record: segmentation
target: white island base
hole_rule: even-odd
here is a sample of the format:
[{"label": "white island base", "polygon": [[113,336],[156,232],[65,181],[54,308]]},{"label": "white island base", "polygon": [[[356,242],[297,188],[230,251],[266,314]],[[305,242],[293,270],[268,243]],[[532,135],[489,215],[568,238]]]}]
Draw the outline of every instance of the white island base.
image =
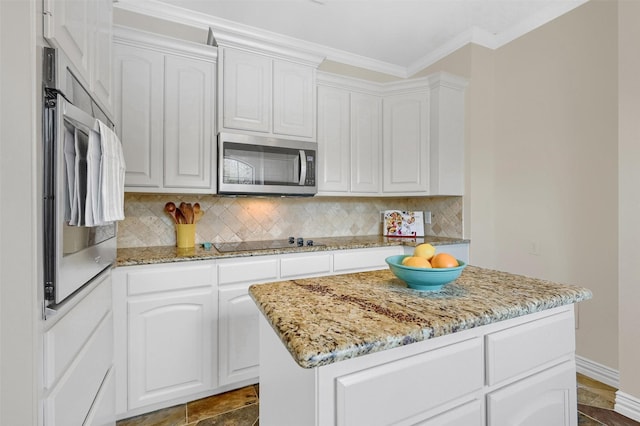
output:
[{"label": "white island base", "polygon": [[297,364],[265,318],[260,315],[260,426],[329,426],[417,425],[442,426],[577,426],[574,310],[572,304],[543,311],[322,366],[306,369]]}]

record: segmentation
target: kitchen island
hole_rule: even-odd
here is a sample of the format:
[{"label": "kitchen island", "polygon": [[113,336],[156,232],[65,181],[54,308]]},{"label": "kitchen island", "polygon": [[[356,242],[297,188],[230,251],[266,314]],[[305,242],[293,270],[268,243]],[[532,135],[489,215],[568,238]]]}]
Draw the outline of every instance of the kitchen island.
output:
[{"label": "kitchen island", "polygon": [[262,313],[260,328],[260,422],[265,425],[365,425],[388,424],[461,425],[512,425],[521,424],[576,425],[576,415],[574,303],[591,298],[590,290],[476,267],[468,266],[457,280],[437,292],[421,292],[410,289],[387,270],[287,281],[251,286],[250,293]]}]

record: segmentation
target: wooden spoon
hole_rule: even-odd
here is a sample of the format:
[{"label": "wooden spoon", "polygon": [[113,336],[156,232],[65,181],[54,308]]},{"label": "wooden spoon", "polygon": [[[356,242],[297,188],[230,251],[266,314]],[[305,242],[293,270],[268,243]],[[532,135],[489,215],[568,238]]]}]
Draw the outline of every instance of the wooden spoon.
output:
[{"label": "wooden spoon", "polygon": [[176,208],[176,212],[175,210],[177,222],[175,223],[182,224],[186,224],[187,222],[185,217],[183,213],[180,208]]},{"label": "wooden spoon", "polygon": [[194,223],[196,223],[200,220],[204,213],[204,211],[202,211],[200,206],[198,202],[196,202],[193,206],[194,219]]},{"label": "wooden spoon", "polygon": [[192,206],[191,203],[187,203],[186,208],[185,206],[187,213],[187,223],[193,224],[195,222],[194,219],[194,211]]},{"label": "wooden spoon", "polygon": [[172,202],[167,202],[165,205],[164,209],[173,219],[177,225],[178,221],[176,214],[176,207],[174,203]]}]

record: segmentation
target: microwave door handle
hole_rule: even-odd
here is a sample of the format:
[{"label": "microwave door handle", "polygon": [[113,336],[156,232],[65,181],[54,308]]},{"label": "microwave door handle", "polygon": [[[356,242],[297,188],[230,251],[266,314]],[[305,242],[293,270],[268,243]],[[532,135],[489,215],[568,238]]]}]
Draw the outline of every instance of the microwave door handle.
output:
[{"label": "microwave door handle", "polygon": [[304,186],[306,179],[307,170],[306,155],[304,150],[299,150],[300,172],[300,177],[299,184],[300,186]]}]

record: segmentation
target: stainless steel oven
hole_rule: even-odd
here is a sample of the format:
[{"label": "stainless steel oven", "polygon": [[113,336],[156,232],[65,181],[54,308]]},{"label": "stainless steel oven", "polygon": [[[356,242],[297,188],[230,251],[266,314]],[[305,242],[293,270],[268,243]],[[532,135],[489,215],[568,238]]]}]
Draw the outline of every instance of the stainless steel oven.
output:
[{"label": "stainless steel oven", "polygon": [[317,144],[310,142],[280,139],[229,133],[220,133],[218,137],[218,193],[222,194],[243,195],[255,194],[264,195],[281,195],[312,196],[317,192],[316,173],[316,160]]},{"label": "stainless steel oven", "polygon": [[[77,199],[83,199],[87,188],[87,167],[89,138],[94,131],[97,118],[114,128],[112,124],[69,69],[58,64],[57,50],[45,46],[43,54],[43,227],[44,292],[45,296],[44,316],[54,311],[56,306],[63,303],[103,271],[114,264],[116,256],[116,222],[98,226],[85,226],[81,223],[70,224],[73,209],[86,209],[82,202],[72,206],[73,191],[79,191]],[[77,181],[77,185],[71,184],[70,175]],[[64,92],[58,89],[61,85],[65,88]]]}]

